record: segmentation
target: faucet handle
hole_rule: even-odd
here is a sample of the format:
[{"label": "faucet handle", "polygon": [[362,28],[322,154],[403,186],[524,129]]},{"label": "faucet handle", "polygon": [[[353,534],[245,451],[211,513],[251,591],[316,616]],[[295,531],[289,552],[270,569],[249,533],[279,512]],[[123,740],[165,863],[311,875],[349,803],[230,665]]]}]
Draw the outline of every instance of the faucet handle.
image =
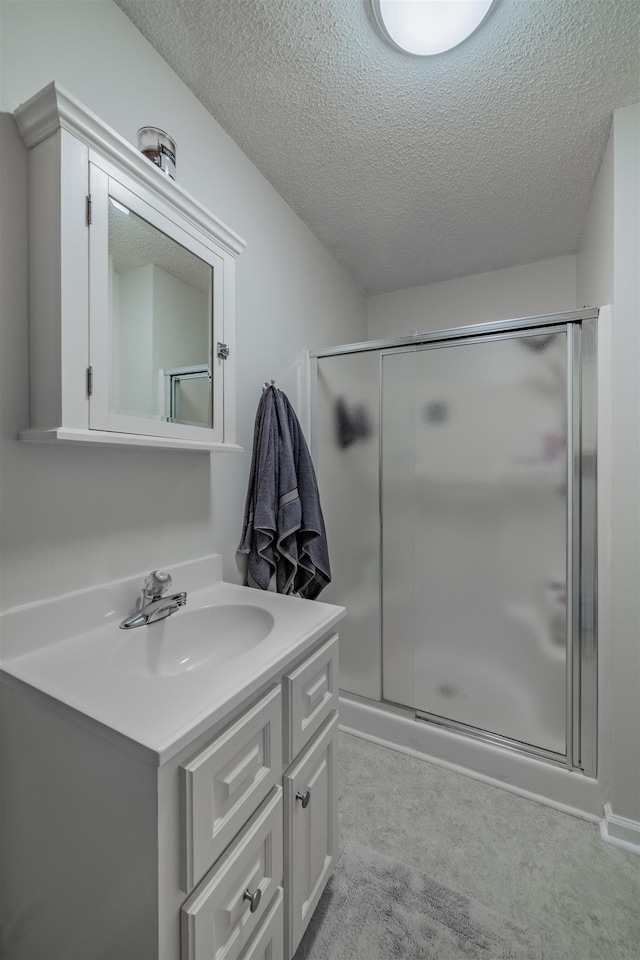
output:
[{"label": "faucet handle", "polygon": [[144,584],[144,592],[145,596],[151,599],[156,599],[162,596],[168,590],[172,583],[172,579],[169,573],[161,569],[151,572],[147,577]]}]

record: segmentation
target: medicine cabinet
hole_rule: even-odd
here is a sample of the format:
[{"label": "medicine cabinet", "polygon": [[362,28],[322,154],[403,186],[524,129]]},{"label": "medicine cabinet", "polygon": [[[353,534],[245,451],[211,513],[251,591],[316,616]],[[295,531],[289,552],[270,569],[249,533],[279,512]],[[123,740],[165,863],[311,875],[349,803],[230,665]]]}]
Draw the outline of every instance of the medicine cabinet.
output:
[{"label": "medicine cabinet", "polygon": [[22,440],[146,446],[193,450],[239,450],[234,437],[235,403],[234,361],[235,262],[245,242],[185,192],[180,186],[54,82],[14,112],[19,131],[30,153],[30,427],[19,434]]}]

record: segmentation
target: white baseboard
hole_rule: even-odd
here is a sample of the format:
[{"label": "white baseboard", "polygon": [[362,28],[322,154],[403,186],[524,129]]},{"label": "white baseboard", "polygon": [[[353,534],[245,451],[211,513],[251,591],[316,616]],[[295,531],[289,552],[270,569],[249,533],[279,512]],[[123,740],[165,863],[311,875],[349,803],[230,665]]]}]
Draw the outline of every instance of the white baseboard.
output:
[{"label": "white baseboard", "polygon": [[603,840],[621,848],[640,855],[640,822],[615,815],[608,801],[604,806],[604,817],[600,823],[600,832]]}]

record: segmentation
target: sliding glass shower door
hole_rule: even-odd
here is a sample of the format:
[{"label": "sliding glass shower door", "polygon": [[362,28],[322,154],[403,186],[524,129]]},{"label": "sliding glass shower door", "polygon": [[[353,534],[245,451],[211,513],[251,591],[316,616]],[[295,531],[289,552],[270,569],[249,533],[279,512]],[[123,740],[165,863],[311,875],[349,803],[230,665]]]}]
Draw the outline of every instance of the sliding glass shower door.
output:
[{"label": "sliding glass shower door", "polygon": [[381,715],[390,712],[556,763],[593,777],[597,770],[598,690],[597,600],[597,429],[598,313],[585,311],[452,328],[405,338],[332,347],[311,354],[312,439],[335,579],[321,598],[347,606],[340,630],[340,690],[381,706]]},{"label": "sliding glass shower door", "polygon": [[572,500],[571,328],[564,326],[448,341],[381,352],[382,695],[385,700],[415,707],[419,715],[448,726],[515,741],[559,757],[567,754],[568,707],[571,678],[571,605],[567,585],[572,562],[571,520]]}]

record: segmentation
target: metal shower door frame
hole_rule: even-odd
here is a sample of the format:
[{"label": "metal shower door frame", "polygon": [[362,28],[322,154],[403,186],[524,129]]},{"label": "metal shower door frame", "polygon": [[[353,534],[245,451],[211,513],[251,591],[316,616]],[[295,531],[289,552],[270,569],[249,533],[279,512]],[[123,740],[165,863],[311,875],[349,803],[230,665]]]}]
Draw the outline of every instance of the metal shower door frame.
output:
[{"label": "metal shower door frame", "polygon": [[[411,337],[372,341],[310,351],[311,425],[317,422],[317,383],[319,359],[349,353],[376,351],[380,358],[379,404],[382,410],[382,356],[461,343],[516,337],[554,327],[567,332],[567,397],[568,431],[571,442],[567,444],[567,582],[571,584],[571,602],[567,604],[567,669],[566,755],[558,754],[418,710],[415,718],[497,745],[581,772],[590,777],[597,776],[597,720],[598,688],[597,665],[597,535],[596,520],[597,468],[597,385],[596,380],[597,309],[471,325],[415,335]],[[384,439],[380,432],[379,469],[380,553],[381,560],[384,521],[382,515],[382,446]],[[312,428],[312,455],[317,462],[318,453],[315,434]],[[380,617],[382,621],[383,585],[380,577]]]}]

